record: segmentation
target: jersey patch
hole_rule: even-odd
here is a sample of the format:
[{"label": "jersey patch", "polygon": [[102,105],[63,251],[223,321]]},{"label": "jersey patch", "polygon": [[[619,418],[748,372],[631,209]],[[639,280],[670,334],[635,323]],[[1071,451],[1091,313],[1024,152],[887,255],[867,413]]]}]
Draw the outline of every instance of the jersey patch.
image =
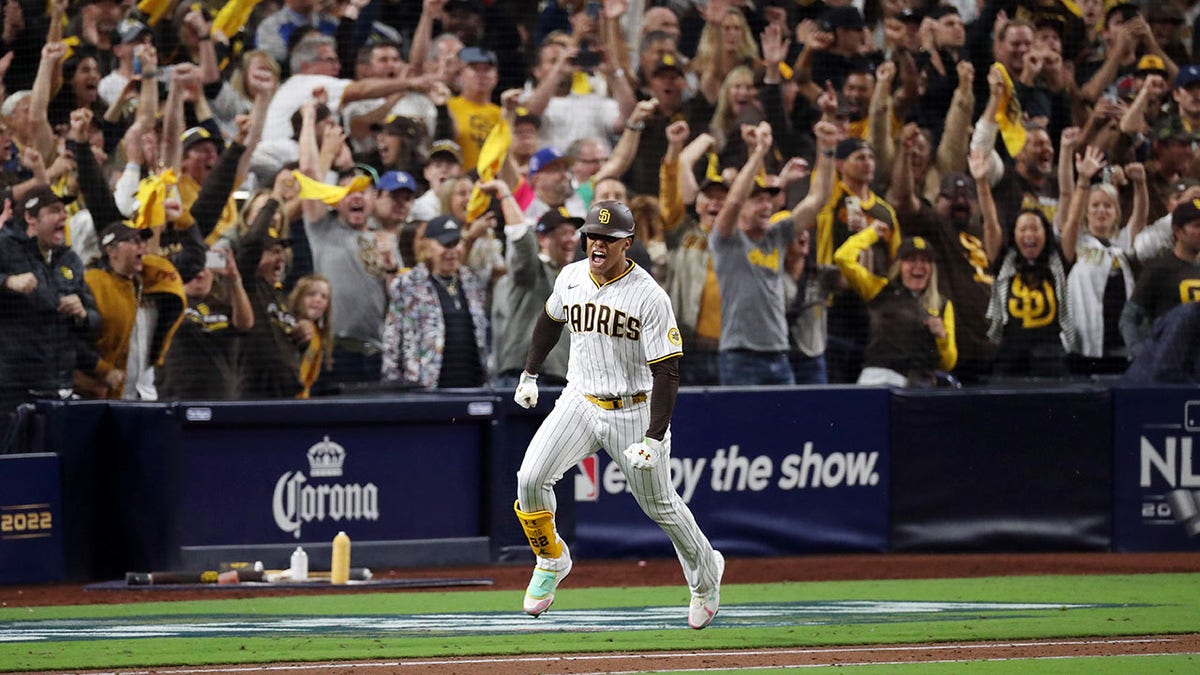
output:
[{"label": "jersey patch", "polygon": [[680,332],[677,328],[673,327],[669,329],[667,334],[667,338],[670,343],[676,346],[680,346],[682,342]]},{"label": "jersey patch", "polygon": [[69,267],[65,266],[61,266],[60,271],[64,279],[69,280],[73,280],[74,276],[73,271]]}]

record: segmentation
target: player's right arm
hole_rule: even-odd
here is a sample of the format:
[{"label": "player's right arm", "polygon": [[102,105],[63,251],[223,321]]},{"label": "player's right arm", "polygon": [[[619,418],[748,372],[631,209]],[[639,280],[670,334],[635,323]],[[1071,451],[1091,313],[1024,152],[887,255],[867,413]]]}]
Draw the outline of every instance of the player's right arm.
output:
[{"label": "player's right arm", "polygon": [[536,377],[546,357],[557,344],[567,318],[563,310],[564,304],[562,291],[567,278],[571,276],[567,269],[555,280],[553,288],[544,306],[544,310],[535,324],[524,370],[528,375]]}]

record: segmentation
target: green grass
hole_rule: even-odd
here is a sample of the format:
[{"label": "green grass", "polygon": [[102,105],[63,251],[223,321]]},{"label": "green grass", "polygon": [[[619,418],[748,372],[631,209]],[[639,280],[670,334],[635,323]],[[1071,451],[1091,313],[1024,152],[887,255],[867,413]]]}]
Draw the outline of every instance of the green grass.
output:
[{"label": "green grass", "polygon": [[[552,653],[795,647],[940,641],[993,640],[1200,632],[1200,574],[1149,575],[1007,577],[937,580],[902,580],[728,585],[722,589],[724,607],[743,604],[858,600],[1016,602],[1065,604],[1104,603],[1105,607],[1030,613],[1000,612],[953,618],[925,617],[891,623],[846,623],[744,628],[723,626],[720,616],[708,631],[692,631],[685,628],[686,590],[677,587],[635,588],[563,588],[555,604],[557,610],[626,607],[679,606],[679,630],[541,633],[532,619],[519,640],[511,634],[356,638],[344,634],[324,636],[162,638],[0,643],[0,670],[71,669],[280,661],[338,660],[512,654],[514,644],[528,645],[524,653]],[[520,591],[457,591],[440,593],[378,593],[81,606],[0,609],[0,623],[62,619],[118,620],[131,617],[162,618],[210,615],[245,618],[283,616],[388,616],[412,614],[500,612],[520,616]],[[1036,670],[1031,672],[1100,672],[1089,670]],[[1162,672],[1157,661],[1149,670]],[[1163,669],[1178,667],[1172,660]]]}]

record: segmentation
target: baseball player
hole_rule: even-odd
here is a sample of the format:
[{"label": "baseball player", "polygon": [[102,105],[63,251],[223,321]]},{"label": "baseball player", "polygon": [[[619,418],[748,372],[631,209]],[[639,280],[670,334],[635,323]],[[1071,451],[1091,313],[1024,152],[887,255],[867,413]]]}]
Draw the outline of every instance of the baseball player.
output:
[{"label": "baseball player", "polygon": [[626,475],[634,497],[645,513],[662,527],[674,545],[692,595],[687,622],[694,629],[705,628],[718,612],[725,561],[698,527],[689,509],[670,482],[670,421],[678,388],[678,357],[682,356],[681,339],[668,297],[648,272],[625,258],[634,236],[634,219],[628,207],[617,201],[600,201],[592,206],[581,229],[587,258],[563,267],[535,327],[529,352],[514,397],[522,407],[533,408],[538,400],[537,375],[546,355],[556,343],[565,324],[571,334],[566,387],[530,443],[517,476],[518,498],[514,508],[538,560],[524,599],[524,612],[536,617],[551,607],[557,587],[573,568],[570,553],[556,531],[554,483],[581,460],[603,447]]}]

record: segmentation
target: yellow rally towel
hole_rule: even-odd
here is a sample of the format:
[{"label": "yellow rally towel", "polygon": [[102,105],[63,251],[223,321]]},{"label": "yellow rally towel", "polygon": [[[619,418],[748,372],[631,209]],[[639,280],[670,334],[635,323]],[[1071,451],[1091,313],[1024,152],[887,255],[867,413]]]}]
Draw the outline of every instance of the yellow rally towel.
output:
[{"label": "yellow rally towel", "polygon": [[172,0],[140,0],[137,5],[138,10],[146,15],[146,23],[151,27],[155,26],[161,18],[172,5]]},{"label": "yellow rally towel", "polygon": [[1026,139],[1026,133],[1023,123],[1020,103],[1015,95],[1013,80],[1005,67],[997,61],[993,66],[999,69],[1004,79],[1005,90],[1000,99],[995,118],[1002,139],[1010,157],[1016,157],[1025,145]]},{"label": "yellow rally towel", "polygon": [[242,30],[248,21],[252,11],[258,5],[260,0],[229,0],[219,11],[213,21],[211,29],[214,33],[218,31],[227,37],[232,37]]},{"label": "yellow rally towel", "polygon": [[144,179],[140,182],[136,195],[138,206],[137,210],[132,219],[132,226],[139,229],[147,228],[166,223],[164,203],[171,190],[178,183],[178,178],[173,169],[168,168],[160,173]]},{"label": "yellow rally towel", "polygon": [[309,399],[311,388],[319,376],[324,354],[321,336],[319,331],[314,331],[313,336],[302,357],[300,368],[300,378],[304,388],[295,398],[301,399]]},{"label": "yellow rally towel", "polygon": [[[506,120],[501,118],[491,129],[481,149],[476,167],[479,175],[479,183],[486,183],[496,178],[506,158],[512,139],[511,130]],[[477,188],[473,188],[467,210],[466,218],[468,224],[483,215],[490,205],[491,197]]]},{"label": "yellow rally towel", "polygon": [[63,61],[69,60],[75,54],[75,49],[82,43],[78,36],[71,35],[63,38],[62,41],[66,46],[66,50],[62,58]]},{"label": "yellow rally towel", "polygon": [[300,187],[299,197],[303,199],[320,201],[330,206],[335,206],[350,193],[364,190],[372,185],[371,177],[365,176],[356,176],[349,186],[328,185],[312,179],[298,171],[292,171],[294,176],[298,182]]},{"label": "yellow rally towel", "polygon": [[709,152],[705,174],[705,178],[712,180],[715,182],[721,182],[724,180],[720,170],[718,154],[714,152]]},{"label": "yellow rally towel", "polygon": [[571,92],[575,94],[584,95],[593,93],[587,72],[578,71],[573,74],[571,86]]}]

